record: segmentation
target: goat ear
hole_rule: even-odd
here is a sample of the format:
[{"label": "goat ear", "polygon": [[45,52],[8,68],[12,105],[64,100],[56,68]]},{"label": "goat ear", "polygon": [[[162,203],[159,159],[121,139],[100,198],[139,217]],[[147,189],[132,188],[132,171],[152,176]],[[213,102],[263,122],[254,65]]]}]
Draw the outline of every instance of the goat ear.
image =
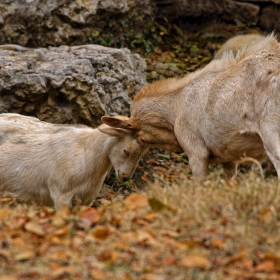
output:
[{"label": "goat ear", "polygon": [[111,127],[104,124],[98,127],[98,130],[103,133],[113,136],[120,137],[124,137],[122,136],[126,135],[125,131],[123,130]]},{"label": "goat ear", "polygon": [[103,123],[111,127],[124,129],[129,130],[137,130],[138,128],[137,124],[136,123],[133,119],[128,118],[124,116],[111,116],[113,117],[107,116],[103,116],[101,119]]}]

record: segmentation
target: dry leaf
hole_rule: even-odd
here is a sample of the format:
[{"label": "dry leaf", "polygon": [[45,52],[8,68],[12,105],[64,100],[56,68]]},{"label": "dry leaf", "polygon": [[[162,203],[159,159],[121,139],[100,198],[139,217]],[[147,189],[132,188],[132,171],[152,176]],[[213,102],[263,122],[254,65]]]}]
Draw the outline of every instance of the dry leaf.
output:
[{"label": "dry leaf", "polygon": [[8,198],[0,198],[0,202],[9,202],[14,200],[14,198],[10,198],[6,197]]},{"label": "dry leaf", "polygon": [[0,249],[0,258],[2,258],[3,260],[3,258],[7,261],[11,260],[10,259],[9,251],[8,253],[6,250]]},{"label": "dry leaf", "polygon": [[175,256],[173,255],[169,255],[169,256],[165,258],[162,262],[162,263],[166,265],[170,265],[174,263],[175,261]]},{"label": "dry leaf", "polygon": [[15,260],[19,261],[31,259],[35,257],[35,252],[30,250],[27,250],[15,255]]},{"label": "dry leaf", "polygon": [[39,236],[44,236],[45,234],[45,233],[42,227],[38,224],[36,222],[30,221],[31,222],[27,222],[24,227],[26,231],[33,233]]},{"label": "dry leaf", "polygon": [[105,206],[111,205],[112,203],[112,202],[106,199],[102,198],[103,199],[100,199],[101,204]]},{"label": "dry leaf", "polygon": [[124,203],[127,209],[134,210],[132,209],[141,208],[148,206],[148,197],[145,196],[140,194],[134,193],[133,193],[125,199]]},{"label": "dry leaf", "polygon": [[71,223],[69,224],[64,226],[60,228],[59,228],[52,233],[52,235],[60,236],[65,234],[69,232],[69,231],[73,226],[73,224]]},{"label": "dry leaf", "polygon": [[222,239],[214,239],[216,238],[212,239],[211,244],[215,247],[219,249],[223,249],[225,244],[225,241]]},{"label": "dry leaf", "polygon": [[149,221],[150,222],[151,222],[156,219],[159,218],[159,215],[155,213],[148,213],[145,217],[145,219]]},{"label": "dry leaf", "polygon": [[111,224],[115,226],[115,227],[119,227],[121,225],[121,221],[122,221],[121,217],[113,215],[111,218]]},{"label": "dry leaf", "polygon": [[81,217],[84,219],[88,220],[88,221],[92,224],[90,225],[95,224],[99,222],[101,218],[101,216],[97,209],[91,208],[89,208],[85,210],[81,213]]},{"label": "dry leaf", "polygon": [[108,250],[104,250],[98,257],[98,260],[104,262],[112,262],[117,259],[118,255],[118,253],[117,252],[113,252]]},{"label": "dry leaf", "polygon": [[52,270],[52,273],[51,271],[50,275],[55,278],[60,277],[66,274],[73,275],[73,274],[77,274],[77,269],[72,267],[59,267],[57,268]]},{"label": "dry leaf", "polygon": [[193,254],[185,257],[181,260],[181,264],[186,267],[192,268],[199,267],[206,267],[210,266],[210,261],[205,257],[201,255],[197,254]]},{"label": "dry leaf", "polygon": [[63,204],[62,208],[58,211],[57,211],[56,215],[57,215],[63,218],[64,219],[70,218],[69,217],[71,213],[67,205],[65,204]]},{"label": "dry leaf", "polygon": [[56,215],[56,217],[55,215],[52,219],[52,225],[55,227],[60,227],[64,225],[65,224],[65,220],[61,217]]},{"label": "dry leaf", "polygon": [[274,265],[274,261],[272,260],[264,260],[263,262],[259,264],[255,267],[255,271],[262,272],[270,272],[274,271],[275,267]]},{"label": "dry leaf", "polygon": [[165,276],[161,275],[152,274],[148,273],[150,274],[145,274],[141,276],[140,280],[165,280],[166,278]]},{"label": "dry leaf", "polygon": [[275,260],[280,261],[280,255],[277,254],[272,252],[268,252],[264,254],[263,258],[266,259]]},{"label": "dry leaf", "polygon": [[7,219],[12,213],[13,215],[13,211],[11,209],[7,208],[4,208],[0,209],[0,220],[3,221]]},{"label": "dry leaf", "polygon": [[239,261],[243,259],[247,256],[248,252],[247,254],[247,250],[248,249],[244,248],[240,250],[239,254],[233,256],[225,259],[223,263],[225,265],[227,265],[234,262]]},{"label": "dry leaf", "polygon": [[137,217],[133,219],[133,222],[141,226],[145,226],[149,224],[149,222],[143,219],[139,218],[138,219]]},{"label": "dry leaf", "polygon": [[156,212],[165,210],[170,211],[175,213],[176,212],[178,211],[174,208],[163,203],[157,199],[155,198],[150,198],[149,200],[149,204],[153,211],[157,211]]},{"label": "dry leaf", "polygon": [[95,238],[100,240],[104,240],[110,235],[110,231],[108,227],[104,226],[96,226],[94,230],[93,234]]},{"label": "dry leaf", "polygon": [[93,279],[100,280],[107,280],[107,278],[103,271],[101,269],[95,268],[91,271],[91,275]]},{"label": "dry leaf", "polygon": [[16,280],[19,279],[15,276],[7,275],[2,274],[1,276],[0,274],[0,280]]}]

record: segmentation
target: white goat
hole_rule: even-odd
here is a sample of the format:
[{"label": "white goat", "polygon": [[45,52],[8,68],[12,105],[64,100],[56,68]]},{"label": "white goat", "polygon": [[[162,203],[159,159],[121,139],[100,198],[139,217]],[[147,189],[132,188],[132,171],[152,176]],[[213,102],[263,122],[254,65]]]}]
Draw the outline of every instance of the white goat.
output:
[{"label": "white goat", "polygon": [[113,165],[119,180],[124,181],[131,177],[141,157],[146,153],[147,149],[140,146],[130,130],[113,128],[104,124],[95,129],[80,125],[70,125],[52,124],[41,121],[36,118],[23,116],[18,114],[0,114],[0,196],[12,196],[28,202],[36,201],[45,205],[54,205],[56,209],[60,209],[64,203],[70,208],[78,204],[90,205],[98,194],[108,171]]}]

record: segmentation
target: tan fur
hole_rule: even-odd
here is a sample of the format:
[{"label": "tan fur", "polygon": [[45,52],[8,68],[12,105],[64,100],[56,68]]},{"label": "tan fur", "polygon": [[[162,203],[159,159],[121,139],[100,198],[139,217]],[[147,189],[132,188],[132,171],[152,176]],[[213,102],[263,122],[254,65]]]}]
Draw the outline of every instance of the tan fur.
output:
[{"label": "tan fur", "polygon": [[244,35],[239,35],[231,38],[225,42],[222,46],[216,53],[214,57],[214,59],[219,59],[228,52],[232,52],[233,56],[235,56],[245,47],[251,44],[255,44],[259,42],[265,38],[263,35],[257,34],[248,34]]},{"label": "tan fur", "polygon": [[35,118],[14,114],[0,114],[0,196],[12,196],[30,202],[36,202],[48,205],[55,205],[56,209],[60,209],[64,203],[70,208],[77,204],[83,204],[90,205],[97,196],[109,169],[113,165],[117,175],[121,181],[130,179],[140,159],[145,153],[147,149],[140,146],[130,130],[112,128],[104,124],[96,129],[80,125],[62,125],[46,123]]},{"label": "tan fur", "polygon": [[261,161],[267,154],[274,165],[280,178],[280,141],[279,134],[280,112],[279,108],[280,102],[280,46],[272,35],[256,43],[245,46],[235,57],[231,54],[225,56],[221,59],[214,60],[203,69],[178,80],[174,79],[156,82],[153,86],[149,85],[142,89],[134,99],[130,120],[123,120],[124,125],[129,122],[135,131],[138,141],[145,146],[155,146],[171,150],[181,147],[187,154],[194,178],[203,179],[208,174],[208,162],[223,163],[228,176],[234,176],[236,165],[243,156],[256,158]]}]

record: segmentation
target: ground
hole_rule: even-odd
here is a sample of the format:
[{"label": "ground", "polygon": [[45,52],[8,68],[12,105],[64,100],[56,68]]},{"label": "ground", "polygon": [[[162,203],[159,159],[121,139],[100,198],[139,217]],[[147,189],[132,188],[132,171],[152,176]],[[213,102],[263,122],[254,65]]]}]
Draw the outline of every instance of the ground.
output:
[{"label": "ground", "polygon": [[[143,280],[228,279],[280,279],[280,204],[279,183],[273,172],[264,178],[260,169],[256,168],[252,171],[247,168],[240,169],[237,179],[229,182],[224,180],[220,166],[211,166],[209,179],[202,183],[197,183],[192,180],[187,157],[183,154],[170,153],[163,150],[153,149],[141,160],[132,181],[119,184],[112,173],[93,207],[78,207],[71,212],[65,208],[58,212],[51,208],[17,203],[11,199],[0,199],[0,280],[59,279],[139,279]],[[198,33],[185,35],[176,25],[160,23],[154,26],[154,40],[146,38],[131,43],[133,51],[140,53],[146,59],[148,67],[148,81],[182,75],[202,67],[211,60],[214,52],[228,37],[237,34],[260,31],[244,25],[216,25]]]}]

